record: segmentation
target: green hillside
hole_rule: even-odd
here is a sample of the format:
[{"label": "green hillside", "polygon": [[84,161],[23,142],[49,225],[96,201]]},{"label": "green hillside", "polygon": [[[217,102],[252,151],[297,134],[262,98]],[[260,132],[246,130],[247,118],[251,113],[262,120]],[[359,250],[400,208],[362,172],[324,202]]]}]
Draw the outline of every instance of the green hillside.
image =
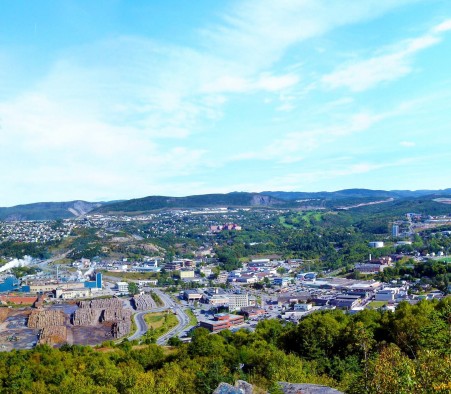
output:
[{"label": "green hillside", "polygon": [[148,211],[171,208],[197,208],[220,207],[272,207],[276,206],[281,207],[289,207],[297,204],[285,201],[269,196],[253,193],[236,192],[225,194],[216,194],[196,195],[183,197],[152,196],[110,204],[99,208],[94,212],[139,212]]},{"label": "green hillside", "polygon": [[84,201],[73,201],[69,202],[47,202],[19,205],[11,207],[0,207],[0,220],[53,220],[58,219],[73,218],[88,212],[102,204],[98,203],[92,203]]}]

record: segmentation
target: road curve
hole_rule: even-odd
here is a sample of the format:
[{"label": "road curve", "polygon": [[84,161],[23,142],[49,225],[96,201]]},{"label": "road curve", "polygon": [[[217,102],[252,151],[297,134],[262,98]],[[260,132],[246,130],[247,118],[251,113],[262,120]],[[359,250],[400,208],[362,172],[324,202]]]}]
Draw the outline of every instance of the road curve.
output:
[{"label": "road curve", "polygon": [[162,345],[166,343],[168,339],[179,334],[189,323],[189,317],[178,304],[177,304],[167,295],[158,289],[153,290],[160,298],[164,304],[164,306],[143,311],[138,312],[133,316],[137,329],[135,333],[127,338],[130,340],[136,340],[142,337],[147,331],[147,325],[144,319],[144,314],[156,312],[161,312],[171,308],[175,313],[179,322],[174,328],[157,339],[157,344]]}]

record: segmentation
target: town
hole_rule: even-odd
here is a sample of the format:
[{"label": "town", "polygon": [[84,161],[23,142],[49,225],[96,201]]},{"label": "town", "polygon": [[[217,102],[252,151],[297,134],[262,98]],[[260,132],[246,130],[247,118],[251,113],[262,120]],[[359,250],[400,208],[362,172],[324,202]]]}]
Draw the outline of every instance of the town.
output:
[{"label": "town", "polygon": [[[343,265],[311,254],[309,245],[305,246],[307,252],[295,254],[275,243],[285,244],[286,240],[274,238],[309,230],[323,213],[294,213],[290,210],[222,209],[170,210],[138,216],[89,214],[77,219],[50,221],[16,221],[0,223],[0,237],[3,247],[0,290],[0,301],[9,308],[2,310],[0,337],[2,349],[26,349],[44,343],[60,346],[64,343],[96,345],[110,339],[129,338],[140,341],[153,341],[159,344],[190,341],[194,328],[202,327],[212,332],[245,329],[253,331],[260,320],[273,319],[296,323],[313,312],[338,309],[353,315],[367,308],[394,311],[400,302],[417,303],[421,300],[443,299],[451,290],[448,282],[451,240],[448,216],[434,217],[408,213],[401,219],[387,223],[387,233],[378,239],[355,237],[364,252],[348,256]],[[165,331],[149,339],[149,316],[171,312],[177,318]],[[47,245],[44,256],[38,254],[34,257],[18,255],[17,245]],[[338,260],[345,249],[335,244],[334,255]],[[106,298],[109,304],[100,301]]]}]

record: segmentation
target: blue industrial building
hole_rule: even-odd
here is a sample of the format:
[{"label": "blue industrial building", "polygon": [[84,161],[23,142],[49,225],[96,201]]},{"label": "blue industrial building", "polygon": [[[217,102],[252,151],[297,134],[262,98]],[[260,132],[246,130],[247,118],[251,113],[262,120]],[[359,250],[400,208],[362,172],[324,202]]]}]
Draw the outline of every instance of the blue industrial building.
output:
[{"label": "blue industrial building", "polygon": [[102,273],[98,272],[95,276],[95,280],[93,281],[85,281],[84,283],[84,287],[87,288],[96,288],[101,289],[102,287]]},{"label": "blue industrial building", "polygon": [[0,292],[4,292],[19,291],[20,289],[20,285],[19,281],[16,277],[12,276],[7,276],[9,277],[4,278],[4,280],[0,282]]}]

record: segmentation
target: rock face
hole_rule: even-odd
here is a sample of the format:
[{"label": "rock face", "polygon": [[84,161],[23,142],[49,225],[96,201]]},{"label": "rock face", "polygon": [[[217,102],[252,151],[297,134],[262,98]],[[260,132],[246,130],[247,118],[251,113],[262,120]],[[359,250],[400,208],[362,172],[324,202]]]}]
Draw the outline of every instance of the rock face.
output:
[{"label": "rock face", "polygon": [[283,204],[283,202],[276,199],[270,196],[264,195],[255,194],[254,196],[253,194],[251,201],[251,205],[256,206],[269,206]]},{"label": "rock face", "polygon": [[343,393],[335,389],[326,386],[311,384],[299,384],[293,383],[279,382],[278,384],[281,390],[285,394],[343,394]]},{"label": "rock face", "polygon": [[56,326],[61,326],[65,325],[66,319],[64,313],[60,311],[44,310],[34,310],[30,315],[28,319],[28,324],[27,324],[29,328],[38,328],[42,329],[47,327]]},{"label": "rock face", "polygon": [[148,310],[156,307],[155,303],[153,299],[150,295],[135,295],[133,298],[133,302],[135,309],[139,311]]},{"label": "rock face", "polygon": [[[304,384],[280,382],[278,384],[281,393],[286,394],[343,394],[343,393],[330,387],[312,384]],[[227,383],[220,383],[219,385],[213,393],[214,394],[256,394],[257,390],[259,394],[263,392],[260,389],[254,390],[254,387],[250,384],[242,380],[238,380],[234,386]]]},{"label": "rock face", "polygon": [[235,386],[233,386],[227,383],[221,383],[213,393],[214,394],[252,394],[254,393],[254,389],[252,385],[247,382],[242,380],[238,380],[235,384]]}]

